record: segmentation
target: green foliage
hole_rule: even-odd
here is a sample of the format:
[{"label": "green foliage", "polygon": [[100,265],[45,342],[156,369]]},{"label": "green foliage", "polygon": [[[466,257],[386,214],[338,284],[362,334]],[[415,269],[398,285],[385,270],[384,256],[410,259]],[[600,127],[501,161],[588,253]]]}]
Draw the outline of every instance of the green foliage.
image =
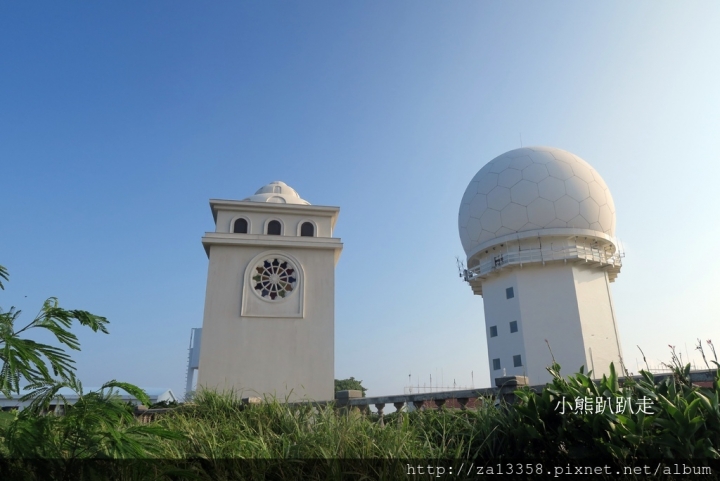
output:
[{"label": "green foliage", "polygon": [[[74,380],[49,387],[35,398],[31,407],[21,411],[5,432],[5,442],[10,457],[56,459],[69,464],[79,459],[90,458],[131,458],[144,457],[158,451],[158,439],[178,439],[182,435],[167,431],[156,425],[143,425],[136,422],[131,408],[121,401],[116,391],[120,388],[147,403],[147,397],[143,391],[132,385],[111,381],[98,390],[83,394],[81,382]],[[70,387],[80,398],[72,405],[64,404],[65,413],[61,415],[41,415],[60,387]]]},{"label": "green foliage", "polygon": [[[190,462],[190,469],[203,479],[341,479],[340,467],[331,463],[321,464],[282,463],[282,459],[376,459],[381,458],[406,459],[422,451],[422,443],[408,424],[389,429],[358,413],[340,414],[333,406],[289,405],[274,399],[266,399],[263,404],[244,406],[235,392],[221,393],[204,390],[197,393],[193,404],[181,406],[173,412],[158,419],[155,423],[170,431],[185,433],[184,439],[164,442],[160,458],[171,459],[202,460]],[[369,473],[368,479],[383,479],[382,472]],[[247,459],[259,460],[256,466],[248,465]]]},{"label": "green foliage", "polygon": [[176,401],[170,401],[164,400],[166,401],[160,401],[149,405],[148,408],[151,409],[162,409],[175,408],[179,406],[181,404]]},{"label": "green foliage", "polygon": [[[108,469],[134,471],[133,479],[144,479],[149,471],[147,466],[117,463],[110,465],[88,462],[88,460],[117,459],[147,459],[159,454],[162,440],[176,440],[182,438],[182,433],[169,431],[158,425],[140,424],[133,415],[133,408],[120,400],[116,390],[122,389],[144,402],[148,401],[146,394],[134,385],[112,381],[105,384],[99,390],[83,394],[81,382],[74,380],[48,387],[35,397],[32,405],[19,413],[4,431],[4,450],[7,457],[19,461],[15,468],[14,476],[22,472],[22,477],[28,479],[108,479]],[[62,415],[45,414],[44,410],[53,398],[60,387],[70,387],[80,397],[73,405],[65,404]],[[42,464],[31,461],[37,459],[44,460]],[[167,466],[160,471],[168,471],[171,467]]]},{"label": "green foliage", "polygon": [[[63,380],[71,379],[74,373],[74,362],[63,348],[41,343],[20,336],[32,329],[43,329],[50,332],[60,344],[73,350],[79,350],[80,346],[77,338],[70,330],[73,320],[96,331],[107,333],[107,319],[81,310],[67,310],[59,307],[57,299],[52,297],[45,301],[39,313],[34,320],[23,327],[17,329],[16,322],[21,312],[12,307],[6,312],[0,311],[0,392],[8,397],[19,392],[22,378],[32,384],[52,382],[57,376]],[[7,281],[9,277],[6,269],[0,265],[0,278]],[[0,281],[0,288],[5,288]]]},{"label": "green foliage", "polygon": [[[112,381],[96,392],[84,393],[74,374],[73,362],[64,350],[19,337],[30,328],[42,328],[52,332],[63,347],[79,349],[77,339],[69,330],[74,319],[96,331],[107,332],[105,319],[85,312],[60,309],[53,297],[45,303],[39,317],[22,329],[14,329],[18,311],[0,312],[0,355],[3,392],[18,393],[20,379],[27,379],[31,392],[22,398],[31,401],[30,407],[21,413],[4,413],[0,420],[0,457],[49,460],[52,477],[75,479],[81,459],[169,459],[127,476],[163,479],[167,475],[203,479],[342,479],[345,474],[336,459],[435,460],[460,459],[498,463],[531,458],[561,467],[578,460],[607,462],[632,467],[647,459],[698,460],[720,460],[720,370],[713,344],[707,341],[715,360],[708,361],[700,343],[698,347],[714,380],[709,387],[698,387],[690,382],[690,365],[683,364],[672,349],[672,375],[658,380],[647,370],[635,379],[620,380],[613,364],[599,382],[583,370],[564,379],[556,362],[549,369],[554,379],[539,394],[525,387],[514,392],[517,402],[513,405],[482,400],[476,409],[461,410],[442,409],[388,414],[380,424],[378,415],[309,404],[293,405],[268,398],[260,405],[243,405],[235,393],[197,392],[191,404],[182,405],[147,425],[137,422],[129,405],[120,401],[116,393],[120,388],[147,404],[147,395],[134,385]],[[393,479],[404,476],[404,465],[380,464],[362,467],[368,479]],[[335,381],[335,390],[365,390],[361,381],[352,378]],[[81,398],[71,407],[63,397],[61,388],[70,388]],[[63,416],[45,415],[50,405],[59,401],[66,408]],[[28,479],[43,479],[43,473],[16,471]],[[281,463],[282,459],[327,461],[323,463]],[[0,289],[8,278],[6,270],[0,266]],[[266,460],[256,464],[234,461],[242,459]],[[630,404],[623,412],[608,407]],[[593,409],[575,409],[588,401]],[[179,463],[184,471],[171,473]]]},{"label": "green foliage", "polygon": [[[524,449],[546,459],[600,458],[629,464],[638,459],[672,458],[677,459],[720,459],[720,409],[717,404],[720,381],[717,370],[712,388],[695,387],[690,381],[690,365],[674,365],[672,376],[657,381],[649,371],[642,371],[639,380],[628,379],[620,385],[614,366],[610,365],[610,375],[596,383],[582,371],[565,379],[560,376],[560,365],[554,364],[551,370],[555,379],[538,395],[526,389],[515,392],[521,402],[510,410],[517,417],[513,435],[516,450]],[[627,401],[627,410],[610,409],[587,411],[574,409],[578,403],[590,399],[595,408],[599,403],[614,407]]]},{"label": "green foliage", "polygon": [[[227,458],[286,459],[380,458],[385,459],[460,459],[499,462],[530,458],[560,466],[580,460],[602,461],[631,467],[646,459],[717,459],[720,442],[720,412],[718,408],[719,377],[716,371],[712,388],[693,386],[689,379],[689,366],[675,366],[674,375],[658,381],[647,371],[638,379],[620,380],[612,364],[609,374],[598,381],[583,371],[567,378],[561,377],[559,364],[550,367],[554,380],[539,394],[525,387],[515,392],[518,402],[511,405],[482,399],[478,408],[464,411],[444,409],[385,415],[383,427],[376,415],[352,412],[343,415],[328,407],[292,406],[272,400],[258,406],[243,406],[234,395],[204,391],[199,393],[193,405],[184,406],[156,422],[169,430],[185,433],[185,439],[165,443],[164,457],[213,459],[193,468],[203,476],[232,479],[241,475],[240,466],[218,461]],[[615,409],[592,412],[575,410],[575,403],[586,398],[607,403],[630,402],[631,409],[622,413]],[[306,466],[300,464],[286,475],[295,478],[307,477]]]},{"label": "green foliage", "polygon": [[[4,279],[6,281],[10,280],[9,279],[9,275],[7,270],[4,266],[0,265],[0,279]],[[0,282],[0,289],[4,290],[4,286],[1,280]]]},{"label": "green foliage", "polygon": [[358,390],[362,392],[362,396],[364,397],[367,389],[362,386],[362,380],[357,380],[353,377],[349,377],[351,378],[341,380],[335,379],[335,392],[346,390]]},{"label": "green foliage", "polygon": [[[560,365],[550,367],[555,379],[540,394],[524,388],[515,392],[518,403],[497,405],[492,399],[480,399],[477,408],[463,411],[443,408],[388,414],[381,425],[377,415],[336,410],[332,405],[290,404],[269,398],[259,405],[243,405],[236,393],[198,392],[191,404],[183,404],[147,425],[138,425],[129,409],[109,394],[109,388],[126,386],[115,383],[107,384],[102,392],[88,393],[63,416],[40,416],[56,386],[48,386],[36,397],[32,410],[18,414],[7,429],[5,445],[9,455],[53,459],[63,473],[72,472],[71,464],[85,457],[159,459],[154,476],[178,465],[189,478],[204,479],[342,479],[349,464],[338,465],[337,459],[383,459],[389,462],[363,465],[358,469],[370,479],[396,479],[403,476],[405,466],[389,461],[410,459],[439,460],[457,459],[497,463],[526,459],[559,466],[585,461],[635,466],[644,459],[692,460],[718,458],[717,448],[720,444],[720,413],[718,406],[720,379],[716,370],[712,388],[700,388],[689,383],[689,366],[678,367],[672,376],[659,381],[647,372],[640,379],[621,381],[611,365],[610,374],[598,382],[582,371],[565,379],[560,376]],[[572,408],[577,399],[639,399],[643,397],[652,400],[644,413],[638,409],[623,414],[610,412],[574,412]]]},{"label": "green foliage", "polygon": [[[20,313],[13,308],[6,312],[0,311],[0,391],[7,396],[19,393],[21,379],[27,381],[29,392],[19,399],[31,403],[21,412],[4,413],[0,421],[0,459],[6,457],[17,460],[30,459],[42,459],[46,461],[41,472],[33,472],[40,464],[15,465],[8,479],[18,476],[28,479],[76,479],[81,468],[89,465],[78,462],[84,459],[131,459],[151,457],[160,451],[160,442],[164,440],[178,440],[183,437],[182,433],[169,431],[158,425],[143,425],[135,419],[133,408],[120,400],[118,391],[123,390],[145,404],[149,404],[149,398],[143,390],[134,385],[114,380],[104,384],[98,391],[84,393],[80,382],[74,375],[74,362],[62,348],[39,343],[20,336],[33,328],[48,330],[61,345],[73,350],[79,350],[80,346],[77,338],[70,330],[74,320],[96,332],[107,333],[107,319],[81,310],[67,310],[60,308],[56,298],[49,298],[43,305],[39,315],[24,327],[16,330],[15,323]],[[71,405],[63,394],[62,388],[69,388],[79,399]],[[58,404],[62,409],[62,415],[47,414],[51,404]],[[7,270],[0,266],[0,279],[8,280]],[[102,466],[95,474],[102,474],[106,466]]]}]

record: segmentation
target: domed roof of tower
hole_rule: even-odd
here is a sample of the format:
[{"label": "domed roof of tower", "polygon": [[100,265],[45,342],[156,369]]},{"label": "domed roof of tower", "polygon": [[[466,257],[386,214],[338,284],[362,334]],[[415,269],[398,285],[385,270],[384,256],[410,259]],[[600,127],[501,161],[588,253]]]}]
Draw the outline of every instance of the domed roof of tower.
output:
[{"label": "domed roof of tower", "polygon": [[459,232],[464,249],[468,254],[481,245],[493,239],[520,232],[556,228],[571,228],[599,232],[614,237],[616,220],[614,203],[607,185],[597,171],[585,161],[572,153],[552,147],[533,146],[509,151],[491,160],[471,180],[462,199],[458,219]]},{"label": "domed roof of tower", "polygon": [[262,187],[253,195],[247,198],[243,199],[243,201],[273,203],[311,205],[310,203],[300,197],[296,191],[282,181],[274,181]]}]

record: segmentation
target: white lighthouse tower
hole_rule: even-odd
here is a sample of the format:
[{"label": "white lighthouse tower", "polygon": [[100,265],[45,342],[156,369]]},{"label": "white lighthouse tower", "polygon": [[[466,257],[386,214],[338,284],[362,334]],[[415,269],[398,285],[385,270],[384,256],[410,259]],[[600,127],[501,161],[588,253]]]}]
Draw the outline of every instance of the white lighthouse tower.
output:
[{"label": "white lighthouse tower", "polygon": [[463,197],[459,212],[459,233],[467,258],[466,278],[475,294],[483,297],[491,381],[506,375],[525,375],[531,384],[544,384],[552,379],[546,369],[554,357],[566,374],[573,374],[582,366],[596,377],[609,373],[609,366],[612,361],[618,373],[623,373],[622,354],[609,284],[619,275],[621,264],[621,257],[615,237],[615,208],[609,189],[597,171],[582,159],[566,151],[548,147],[529,147],[510,151],[491,160],[471,180]]},{"label": "white lighthouse tower", "polygon": [[192,364],[196,353],[192,352],[189,370],[199,363],[198,389],[238,390],[245,396],[275,396],[280,400],[310,399],[319,401],[333,399],[334,381],[334,271],[342,249],[341,240],[332,236],[340,208],[311,205],[283,182],[272,182],[244,200],[211,200],[210,204],[216,225],[215,232],[206,233],[202,240],[209,259],[209,266],[199,362]]}]

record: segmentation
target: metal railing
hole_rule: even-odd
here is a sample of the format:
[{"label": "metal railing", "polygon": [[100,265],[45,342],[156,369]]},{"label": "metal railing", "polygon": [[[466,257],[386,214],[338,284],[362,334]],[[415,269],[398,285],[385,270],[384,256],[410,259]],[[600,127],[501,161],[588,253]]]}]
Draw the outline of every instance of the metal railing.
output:
[{"label": "metal railing", "polygon": [[535,249],[505,252],[486,259],[478,265],[467,270],[467,280],[471,280],[476,277],[485,275],[509,265],[517,265],[567,260],[583,260],[620,268],[622,264],[622,255],[618,252],[610,253],[603,249],[578,245],[563,247],[559,249],[555,248],[551,245],[549,248]]}]

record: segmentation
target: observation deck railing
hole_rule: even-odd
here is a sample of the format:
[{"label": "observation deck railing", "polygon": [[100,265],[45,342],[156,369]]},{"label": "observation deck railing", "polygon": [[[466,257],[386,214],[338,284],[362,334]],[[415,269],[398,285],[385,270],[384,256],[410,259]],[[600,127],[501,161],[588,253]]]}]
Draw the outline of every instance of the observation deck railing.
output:
[{"label": "observation deck railing", "polygon": [[578,260],[619,268],[622,266],[622,255],[618,252],[610,253],[603,249],[592,247],[575,245],[558,248],[549,247],[549,248],[522,250],[501,253],[483,260],[479,265],[467,269],[466,281],[471,281],[476,278],[484,276],[507,266],[557,261]]}]

